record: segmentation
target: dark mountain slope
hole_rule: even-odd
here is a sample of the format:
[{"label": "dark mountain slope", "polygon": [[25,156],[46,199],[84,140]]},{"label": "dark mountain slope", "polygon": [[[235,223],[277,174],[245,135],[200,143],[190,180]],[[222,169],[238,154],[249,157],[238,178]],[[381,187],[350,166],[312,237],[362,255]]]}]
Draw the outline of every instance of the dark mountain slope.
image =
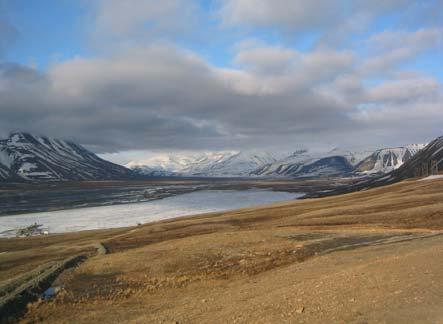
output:
[{"label": "dark mountain slope", "polygon": [[352,185],[342,186],[333,191],[309,196],[305,198],[325,196],[329,196],[359,191],[390,184],[413,178],[423,178],[433,174],[438,170],[431,170],[432,161],[435,161],[437,165],[439,174],[443,174],[443,136],[434,140],[424,148],[417,152],[414,156],[409,159],[399,168],[385,175],[382,175],[368,179],[364,178],[358,181]]},{"label": "dark mountain slope", "polygon": [[391,173],[392,181],[400,181],[409,178],[420,176],[422,177],[431,174],[431,165],[434,160],[437,163],[439,171],[443,171],[443,136],[436,139],[429,144],[410,159],[406,163],[396,170]]},{"label": "dark mountain slope", "polygon": [[44,137],[36,137],[26,133],[14,133],[4,140],[0,140],[0,180],[7,181],[68,181],[91,180],[109,180],[130,179],[136,177],[134,172],[122,166],[106,161],[79,145],[72,142]]}]

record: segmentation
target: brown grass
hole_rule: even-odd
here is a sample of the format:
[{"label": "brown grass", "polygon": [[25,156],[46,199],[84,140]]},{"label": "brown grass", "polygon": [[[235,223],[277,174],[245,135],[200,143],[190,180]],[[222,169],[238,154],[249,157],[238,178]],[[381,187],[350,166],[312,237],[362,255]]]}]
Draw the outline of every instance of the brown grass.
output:
[{"label": "brown grass", "polygon": [[43,238],[0,240],[0,251],[9,251],[0,255],[0,273],[4,277],[26,271],[37,263],[82,251],[92,254],[97,241],[103,242],[111,254],[91,258],[74,271],[63,274],[60,280],[66,291],[52,301],[31,306],[24,320],[31,322],[41,319],[47,322],[168,322],[193,323],[252,322],[256,323],[295,322],[370,322],[388,319],[388,322],[435,322],[442,319],[443,261],[443,180],[418,182],[409,181],[382,188],[335,197],[279,203],[273,205],[164,221],[133,228],[70,234]]}]

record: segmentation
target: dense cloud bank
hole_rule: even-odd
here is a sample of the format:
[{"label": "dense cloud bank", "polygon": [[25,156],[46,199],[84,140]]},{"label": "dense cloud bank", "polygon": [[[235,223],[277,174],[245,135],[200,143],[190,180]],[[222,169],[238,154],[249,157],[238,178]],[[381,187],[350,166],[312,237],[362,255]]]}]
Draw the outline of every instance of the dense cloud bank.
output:
[{"label": "dense cloud bank", "polygon": [[[340,8],[341,1],[262,1],[260,6],[248,0],[224,1],[214,14],[220,18],[220,31],[227,32],[243,24],[251,29],[273,26],[285,33],[301,33],[307,30],[318,32],[317,44],[309,50],[301,51],[292,47],[256,39],[245,39],[233,47],[231,65],[222,67],[212,64],[200,55],[175,44],[176,38],[188,39],[202,15],[201,8],[176,0],[157,2],[138,0],[127,6],[122,4],[112,6],[106,1],[95,1],[96,29],[93,35],[112,44],[110,39],[132,40],[131,46],[112,47],[108,52],[94,57],[79,57],[56,63],[44,72],[14,63],[0,63],[0,135],[6,136],[9,131],[21,130],[74,140],[100,153],[142,149],[229,149],[271,147],[283,149],[320,142],[344,146],[363,145],[394,145],[426,140],[441,134],[443,99],[441,82],[433,75],[418,71],[409,65],[417,58],[430,52],[441,53],[443,32],[435,17],[430,16],[413,31],[403,28],[375,33],[359,40],[358,46],[344,46],[343,37],[351,38],[379,15],[403,7],[405,18],[409,14],[407,2],[398,0],[379,2],[357,1],[345,8]],[[142,27],[148,19],[151,27],[145,34]],[[184,14],[182,20],[176,20],[180,12]],[[429,1],[430,8],[440,4]],[[5,29],[0,26],[0,36]]]}]

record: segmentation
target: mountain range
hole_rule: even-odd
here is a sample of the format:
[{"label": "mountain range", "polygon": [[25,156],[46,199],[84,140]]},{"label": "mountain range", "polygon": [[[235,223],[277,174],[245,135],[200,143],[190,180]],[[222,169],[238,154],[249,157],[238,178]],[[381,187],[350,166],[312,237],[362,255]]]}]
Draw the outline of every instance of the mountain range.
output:
[{"label": "mountain range", "polygon": [[276,155],[267,152],[251,151],[246,152],[226,151],[220,152],[207,152],[192,154],[159,154],[147,160],[130,162],[125,166],[141,174],[152,176],[159,175],[170,176],[174,176],[229,177],[246,177],[251,176],[253,171],[258,169],[262,166],[277,161]]},{"label": "mountain range", "polygon": [[291,153],[276,153],[261,151],[236,151],[206,152],[194,154],[159,154],[142,161],[133,161],[123,166],[106,161],[83,147],[70,141],[34,136],[28,133],[14,132],[6,139],[0,141],[0,181],[8,182],[21,181],[36,182],[57,181],[106,180],[125,180],[152,177],[246,177],[291,178],[359,176],[374,176],[391,172],[398,169],[408,161],[412,160],[425,146],[420,144],[410,145],[403,147],[381,149],[374,152],[354,152],[342,150],[337,148],[324,153],[306,149],[297,150]]},{"label": "mountain range", "polygon": [[415,144],[402,147],[381,149],[374,152],[354,152],[335,149],[324,153],[311,151],[304,149],[287,154],[255,151],[244,151],[210,152],[194,154],[160,154],[143,161],[133,161],[125,166],[140,174],[151,176],[177,176],[228,177],[327,177],[357,175],[374,175],[387,173],[396,169],[411,158],[421,149],[426,146],[421,144]]}]

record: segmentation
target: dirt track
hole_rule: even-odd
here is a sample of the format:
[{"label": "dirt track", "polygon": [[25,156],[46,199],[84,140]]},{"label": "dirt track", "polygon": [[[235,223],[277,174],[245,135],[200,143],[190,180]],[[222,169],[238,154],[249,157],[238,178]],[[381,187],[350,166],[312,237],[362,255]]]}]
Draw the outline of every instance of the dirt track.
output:
[{"label": "dirt track", "polygon": [[[58,279],[66,288],[54,300],[31,305],[22,322],[56,322],[211,323],[374,323],[443,323],[443,180],[421,182],[412,181],[364,192],[336,197],[276,204],[268,207],[193,217],[156,223],[136,228],[73,234],[49,238],[45,241],[36,239],[0,241],[0,257],[0,265],[7,259],[25,270],[30,264],[26,257],[31,253],[44,254],[46,262],[57,256],[54,251],[64,255],[92,249],[101,241],[109,254],[92,257],[74,271],[64,274]],[[4,266],[0,273],[4,277],[11,273],[19,274],[17,268]]]}]

